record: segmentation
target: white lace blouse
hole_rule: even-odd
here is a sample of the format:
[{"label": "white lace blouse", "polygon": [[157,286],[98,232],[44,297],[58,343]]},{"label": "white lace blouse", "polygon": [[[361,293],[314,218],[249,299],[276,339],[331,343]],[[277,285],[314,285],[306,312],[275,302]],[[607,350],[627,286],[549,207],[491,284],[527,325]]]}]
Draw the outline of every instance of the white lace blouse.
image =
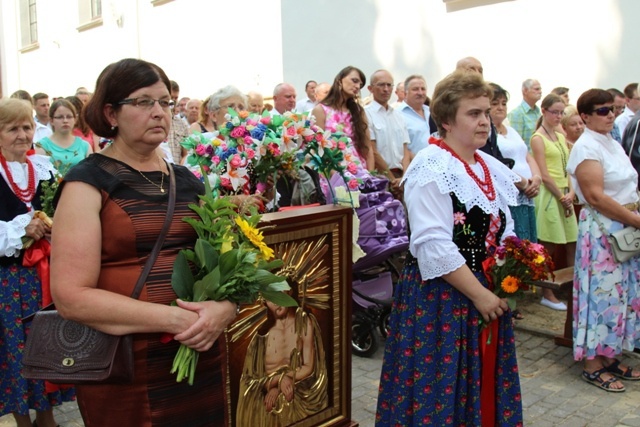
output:
[{"label": "white lace blouse", "polygon": [[[508,221],[502,238],[513,234],[513,223],[508,206],[515,205],[518,193],[514,184],[522,179],[496,159],[480,151],[477,151],[489,168],[496,194],[495,200],[490,201],[466,171],[464,165],[447,151],[433,144],[420,151],[410,165],[404,177],[405,192],[404,199],[407,206],[409,222],[411,230],[410,251],[417,260],[423,280],[433,279],[455,271],[466,263],[453,240],[454,217],[451,191],[469,210],[476,205],[486,213],[497,215],[502,209]],[[479,178],[484,179],[481,164],[477,163],[471,167]]]},{"label": "white lace blouse", "polygon": [[[0,256],[13,257],[19,256],[22,245],[21,239],[25,234],[25,228],[29,223],[33,216],[33,209],[29,213],[18,215],[10,221],[0,221]],[[36,188],[39,182],[49,180],[55,171],[49,157],[35,154],[28,157],[33,164],[36,177]],[[22,189],[26,189],[28,184],[28,168],[26,163],[12,162],[6,162],[9,168],[15,183]],[[10,186],[5,169],[0,164],[0,175]],[[30,202],[26,205],[31,207]]]}]

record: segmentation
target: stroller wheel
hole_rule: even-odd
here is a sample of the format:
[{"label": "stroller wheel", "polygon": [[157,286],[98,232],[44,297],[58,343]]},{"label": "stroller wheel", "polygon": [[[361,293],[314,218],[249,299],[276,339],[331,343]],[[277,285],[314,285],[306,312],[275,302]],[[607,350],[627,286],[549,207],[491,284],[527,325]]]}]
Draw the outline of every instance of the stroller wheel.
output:
[{"label": "stroller wheel", "polygon": [[386,339],[387,337],[390,333],[390,327],[389,323],[390,319],[390,310],[385,310],[381,315],[380,319],[379,328],[382,337]]},{"label": "stroller wheel", "polygon": [[379,344],[379,340],[376,329],[367,324],[363,324],[356,321],[352,325],[352,348],[353,354],[362,357],[370,357],[377,351]]}]

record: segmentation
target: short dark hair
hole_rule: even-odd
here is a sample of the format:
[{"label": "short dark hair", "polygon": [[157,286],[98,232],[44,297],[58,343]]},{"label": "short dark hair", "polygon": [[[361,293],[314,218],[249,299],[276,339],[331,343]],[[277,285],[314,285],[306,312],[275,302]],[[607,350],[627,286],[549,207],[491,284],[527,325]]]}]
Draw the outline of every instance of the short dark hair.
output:
[{"label": "short dark hair", "polygon": [[179,84],[175,81],[174,80],[170,80],[170,91],[175,91],[179,92],[180,90]]},{"label": "short dark hair", "polygon": [[443,128],[442,123],[453,124],[461,101],[464,97],[473,99],[485,96],[492,100],[493,95],[491,86],[485,82],[482,76],[478,73],[465,70],[457,70],[440,81],[435,87],[431,104],[431,114],[436,124],[441,137],[446,137],[447,131]]},{"label": "short dark hair", "polygon": [[489,84],[493,90],[493,94],[492,101],[502,98],[504,98],[508,101],[510,97],[508,91],[503,88],[499,85],[495,83],[489,83]]},{"label": "short dark hair", "polygon": [[38,100],[43,99],[47,99],[50,97],[45,93],[37,92],[39,93],[34,94],[32,98],[32,101],[34,105],[36,104]]},{"label": "short dark hair", "polygon": [[587,114],[587,115],[592,113],[595,105],[603,104],[608,103],[612,103],[614,99],[612,94],[606,90],[601,89],[597,88],[593,88],[588,90],[579,96],[577,103],[577,109],[580,114]]},{"label": "short dark hair", "polygon": [[557,87],[555,88],[550,92],[560,96],[565,94],[569,92],[569,89],[566,87]]},{"label": "short dark hair", "polygon": [[606,90],[615,98],[618,97],[624,98],[625,97],[624,93],[619,90],[615,88],[610,88]]},{"label": "short dark hair", "polygon": [[309,84],[314,83],[318,84],[317,83],[317,82],[313,80],[309,80],[305,85],[305,91],[308,88]]},{"label": "short dark hair", "polygon": [[633,98],[638,88],[638,83],[629,83],[624,89],[624,93],[627,98]]},{"label": "short dark hair", "polygon": [[122,107],[117,103],[126,98],[133,92],[139,89],[147,87],[161,81],[170,93],[170,82],[164,71],[155,64],[139,59],[127,58],[107,66],[98,77],[95,87],[95,93],[85,107],[84,116],[87,123],[96,134],[108,138],[114,138],[119,131],[112,128],[104,113],[104,106],[111,104],[114,110],[118,110]]}]

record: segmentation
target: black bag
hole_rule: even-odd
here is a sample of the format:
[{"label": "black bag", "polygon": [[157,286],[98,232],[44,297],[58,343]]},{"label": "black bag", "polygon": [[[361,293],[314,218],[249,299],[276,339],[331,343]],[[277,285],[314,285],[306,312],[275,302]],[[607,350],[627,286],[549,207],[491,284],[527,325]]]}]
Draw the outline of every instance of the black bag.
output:
[{"label": "black bag", "polygon": [[[27,340],[23,357],[23,376],[28,379],[47,380],[53,383],[70,384],[91,384],[132,383],[134,376],[133,344],[132,335],[116,336],[98,331],[86,325],[62,318],[52,303],[23,321],[33,320]],[[165,239],[175,209],[175,177],[171,165],[167,163],[170,177],[170,188],[167,214],[160,234],[137,282],[131,297],[138,298]]]}]

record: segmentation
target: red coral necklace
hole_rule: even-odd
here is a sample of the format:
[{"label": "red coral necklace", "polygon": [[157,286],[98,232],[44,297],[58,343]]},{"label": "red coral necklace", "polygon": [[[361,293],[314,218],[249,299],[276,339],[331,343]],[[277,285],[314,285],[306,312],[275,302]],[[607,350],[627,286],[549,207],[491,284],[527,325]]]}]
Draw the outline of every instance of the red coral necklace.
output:
[{"label": "red coral necklace", "polygon": [[35,171],[32,163],[27,156],[26,161],[28,172],[28,183],[26,189],[21,189],[14,181],[11,171],[3,154],[0,152],[0,162],[6,174],[7,180],[17,198],[27,205],[29,211],[31,211],[30,203],[34,197],[36,192],[35,177]]},{"label": "red coral necklace", "polygon": [[441,148],[450,152],[452,156],[462,162],[468,175],[470,176],[490,201],[495,200],[496,194],[488,167],[484,161],[478,153],[474,153],[474,160],[481,165],[484,174],[485,180],[480,179],[474,172],[469,164],[464,160],[442,140],[439,145]]}]

